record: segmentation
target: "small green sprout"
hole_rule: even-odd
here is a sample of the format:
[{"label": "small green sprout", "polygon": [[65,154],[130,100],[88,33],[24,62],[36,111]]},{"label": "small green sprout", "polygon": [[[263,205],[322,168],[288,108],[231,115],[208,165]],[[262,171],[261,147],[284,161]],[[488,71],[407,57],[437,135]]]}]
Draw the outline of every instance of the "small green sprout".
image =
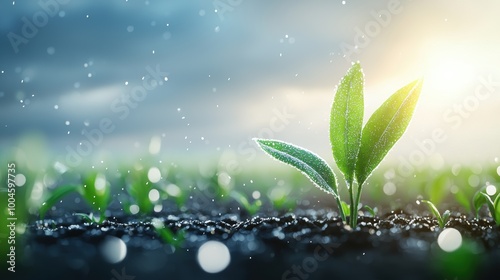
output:
[{"label": "small green sprout", "polygon": [[[139,213],[146,214],[153,212],[155,203],[151,198],[157,195],[159,200],[159,191],[153,188],[153,183],[149,180],[147,168],[142,170],[136,171],[131,172],[127,186],[127,191],[130,196],[133,200],[135,204],[139,207]],[[126,208],[130,208],[130,203],[126,203],[125,206]]]},{"label": "small green sprout", "polygon": [[155,217],[152,221],[152,224],[155,229],[155,230],[160,237],[164,242],[173,246],[176,248],[180,247],[183,243],[185,239],[185,232],[182,230],[178,231],[177,233],[173,233],[173,231],[167,227],[166,228],[164,224],[160,219],[156,218]]},{"label": "small green sprout", "polygon": [[476,214],[476,217],[479,218],[479,211],[484,204],[486,204],[488,208],[493,219],[497,225],[500,225],[500,194],[498,194],[494,200],[483,190],[479,190],[474,196],[473,199],[473,203]]},{"label": "small green sprout", "polygon": [[262,201],[259,199],[255,200],[254,203],[250,203],[246,197],[242,194],[239,192],[233,190],[233,191],[230,192],[230,196],[234,199],[246,210],[248,214],[252,216],[256,214],[259,210],[262,205]]},{"label": "small green sprout", "polygon": [[442,229],[444,228],[450,217],[451,213],[449,210],[445,210],[445,212],[441,215],[436,206],[431,201],[425,200],[417,200],[417,204],[423,203],[427,205],[429,209],[433,214],[436,218],[438,222],[439,227]]},{"label": "small green sprout", "polygon": [[[254,139],[261,149],[276,159],[292,166],[304,173],[316,186],[335,197],[341,218],[346,222],[346,216],[350,216],[350,227],[355,228],[357,224],[357,213],[363,184],[369,176],[404,133],[413,114],[422,86],[422,80],[417,80],[412,82],[400,89],[386,100],[373,114],[362,128],[364,107],[363,94],[364,77],[359,63],[355,63],[340,82],[332,106],[330,120],[330,139],[333,156],[338,167],[343,174],[348,187],[350,203],[350,215],[347,215],[339,195],[336,178],[330,166],[319,156],[303,148],[282,141],[265,139]],[[356,190],[354,185],[355,181],[357,185]]]},{"label": "small green sprout", "polygon": [[293,210],[296,205],[295,199],[294,198],[290,196],[290,188],[287,186],[278,184],[278,185],[273,188],[268,194],[267,197],[272,204],[275,209],[280,210],[285,210],[289,211]]},{"label": "small green sprout", "polygon": [[102,217],[97,217],[93,215],[93,213],[88,214],[82,213],[75,213],[72,215],[77,216],[81,217],[84,220],[89,223],[100,223],[101,220],[99,219]]},{"label": "small green sprout", "polygon": [[86,176],[81,185],[66,185],[58,187],[54,191],[40,207],[39,212],[41,218],[43,220],[48,210],[65,196],[71,193],[76,192],[81,195],[94,212],[98,213],[98,218],[94,217],[95,222],[96,221],[102,222],[105,217],[105,212],[110,201],[110,185],[103,174],[93,172]]},{"label": "small green sprout", "polygon": [[377,211],[378,213],[378,209],[377,207],[373,208],[367,205],[363,205],[365,206],[363,207],[372,217],[376,217]]}]

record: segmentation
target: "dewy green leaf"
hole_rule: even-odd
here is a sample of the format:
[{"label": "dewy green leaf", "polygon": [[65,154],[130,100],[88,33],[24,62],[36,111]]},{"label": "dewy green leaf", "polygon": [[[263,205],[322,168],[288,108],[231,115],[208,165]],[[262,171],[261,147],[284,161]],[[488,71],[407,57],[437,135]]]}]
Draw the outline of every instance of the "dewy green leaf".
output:
[{"label": "dewy green leaf", "polygon": [[494,205],[495,213],[493,216],[495,217],[495,221],[497,225],[500,225],[500,194],[499,194],[494,201]]},{"label": "dewy green leaf", "polygon": [[[421,202],[426,204],[435,217],[437,218],[439,226],[442,228],[444,227],[445,221],[441,216],[437,208],[431,201],[425,200],[421,200]],[[449,210],[448,212],[447,217],[449,217]]]},{"label": "dewy green leaf", "polygon": [[307,150],[285,142],[274,140],[254,139],[264,151],[276,159],[292,166],[300,170],[317,186],[323,190],[334,195],[338,199],[338,193],[336,179],[333,172],[327,163],[317,155]]},{"label": "dewy green leaf", "polygon": [[403,134],[409,123],[421,91],[422,84],[422,80],[417,80],[402,88],[395,93],[379,107],[369,119],[362,132],[361,144],[356,165],[356,178],[359,185],[362,185],[368,177]]},{"label": "dewy green leaf", "polygon": [[94,210],[99,212],[102,218],[104,217],[104,213],[108,205],[110,198],[110,187],[104,175],[96,172],[91,172],[84,180],[84,187],[80,189],[82,195],[89,204]]},{"label": "dewy green leaf", "polygon": [[478,215],[478,213],[482,205],[486,204],[494,220],[496,221],[496,214],[495,207],[494,203],[489,195],[481,191],[479,191],[474,195],[473,200],[474,207],[476,211],[476,215]]},{"label": "dewy green leaf", "polygon": [[79,186],[73,185],[65,185],[67,186],[63,186],[57,187],[47,200],[42,204],[39,210],[39,213],[42,220],[44,219],[45,215],[49,209],[62,198],[70,193],[79,191],[78,190]]},{"label": "dewy green leaf", "polygon": [[331,110],[330,121],[330,139],[333,155],[338,167],[345,177],[346,181],[352,182],[354,176],[355,166],[360,144],[364,108],[363,93],[363,74],[359,63],[355,63],[348,71],[341,81],[338,87]]},{"label": "dewy green leaf", "polygon": [[476,215],[477,218],[479,218],[479,211],[483,204],[484,205],[486,202],[486,198],[483,196],[481,191],[477,191],[473,197],[473,205]]}]

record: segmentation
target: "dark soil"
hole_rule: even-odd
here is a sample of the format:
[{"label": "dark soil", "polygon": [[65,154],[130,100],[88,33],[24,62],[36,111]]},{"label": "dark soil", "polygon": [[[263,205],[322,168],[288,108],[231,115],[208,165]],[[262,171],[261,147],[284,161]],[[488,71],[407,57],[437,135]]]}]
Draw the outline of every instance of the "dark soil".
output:
[{"label": "dark soil", "polygon": [[[393,211],[378,218],[360,217],[358,228],[352,229],[328,211],[298,210],[294,214],[246,219],[238,215],[209,216],[186,214],[159,216],[163,223],[174,232],[184,229],[186,240],[178,249],[162,241],[155,231],[150,218],[139,218],[124,217],[107,220],[101,224],[86,223],[74,215],[52,220],[39,221],[29,226],[24,237],[25,247],[22,260],[16,266],[15,279],[128,279],[288,279],[292,280],[303,279],[498,279],[500,259],[500,230],[491,219],[472,219],[455,212],[446,226],[457,229],[463,236],[463,246],[450,254],[440,249],[437,243],[440,230],[434,218],[412,216],[401,210]],[[198,248],[208,240],[222,241],[228,248],[231,255],[231,264],[220,273],[212,274],[203,271],[196,259]],[[116,264],[110,264],[102,256],[98,247],[110,236],[121,238],[127,244],[127,254],[124,260]]]}]

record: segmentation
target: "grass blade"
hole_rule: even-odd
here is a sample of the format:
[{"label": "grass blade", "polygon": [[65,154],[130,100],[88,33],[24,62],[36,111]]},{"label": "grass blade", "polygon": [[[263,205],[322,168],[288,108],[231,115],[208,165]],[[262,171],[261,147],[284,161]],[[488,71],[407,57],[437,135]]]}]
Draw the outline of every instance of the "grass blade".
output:
[{"label": "grass blade", "polygon": [[[440,229],[444,227],[444,220],[441,216],[438,210],[434,204],[430,201],[426,200],[421,200],[421,202],[426,204],[433,215],[437,218]],[[449,217],[449,213],[447,213],[447,218]]]},{"label": "grass blade", "polygon": [[84,178],[84,186],[81,190],[82,195],[90,206],[96,211],[100,213],[101,219],[103,219],[105,211],[109,203],[110,199],[110,186],[104,175],[96,172],[93,172]]},{"label": "grass blade", "polygon": [[50,196],[41,206],[39,210],[40,218],[43,220],[48,210],[63,197],[73,192],[77,192],[79,187],[80,186],[71,185],[67,185],[65,186],[61,186],[55,189],[53,193]]},{"label": "grass blade", "polygon": [[[496,222],[496,216],[495,205],[490,196],[487,194],[481,191],[480,191],[475,194],[473,201],[474,207],[476,211],[476,216],[478,216],[480,208],[482,207],[482,205],[486,204],[489,210],[491,215]],[[495,202],[497,202],[496,199]]]},{"label": "grass blade", "polygon": [[486,202],[486,201],[481,191],[477,191],[473,197],[473,206],[475,211],[476,217],[477,218],[479,218],[479,211],[481,208]]},{"label": "grass blade", "polygon": [[154,205],[149,198],[149,193],[152,188],[152,184],[149,180],[148,175],[146,170],[139,170],[141,171],[136,171],[131,174],[131,178],[130,183],[127,190],[130,195],[134,200],[142,214],[148,214],[152,212],[154,208]]},{"label": "grass blade", "polygon": [[337,90],[331,110],[330,121],[330,140],[332,147],[332,153],[338,167],[343,174],[348,182],[352,182],[354,175],[356,161],[359,150],[362,128],[364,107],[363,94],[363,74],[359,63],[355,63],[348,71],[340,83]]},{"label": "grass blade", "polygon": [[499,225],[500,225],[500,195],[499,193],[494,201],[493,209],[494,207],[495,211],[495,216],[494,214],[496,224]]},{"label": "grass blade", "polygon": [[259,210],[262,205],[261,201],[257,199],[254,203],[250,203],[246,197],[242,194],[239,192],[235,191],[231,191],[230,196],[234,199],[247,211],[250,216],[254,216]]},{"label": "grass blade", "polygon": [[305,174],[316,186],[325,191],[332,194],[338,199],[338,193],[336,179],[333,172],[327,163],[317,155],[309,151],[294,145],[284,142],[276,140],[254,139],[263,150],[274,158],[296,168]]},{"label": "grass blade", "polygon": [[466,212],[470,213],[471,211],[471,204],[468,197],[463,190],[459,189],[457,193],[455,195],[455,200],[463,207],[464,207]]},{"label": "grass blade", "polygon": [[422,85],[422,80],[417,80],[400,89],[395,93],[379,107],[369,119],[362,132],[361,144],[356,165],[356,179],[361,186],[372,172],[378,165],[388,152],[404,133],[410,121],[420,93]]},{"label": "grass blade", "polygon": [[435,205],[431,202],[427,200],[421,200],[421,202],[426,204],[434,216],[438,218],[439,221],[441,218],[441,216],[438,210]]}]

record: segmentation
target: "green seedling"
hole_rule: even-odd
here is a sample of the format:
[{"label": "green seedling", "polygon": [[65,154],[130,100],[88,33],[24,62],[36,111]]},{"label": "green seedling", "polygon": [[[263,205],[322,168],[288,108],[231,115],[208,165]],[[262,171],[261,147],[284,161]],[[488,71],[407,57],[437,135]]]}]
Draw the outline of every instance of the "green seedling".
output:
[{"label": "green seedling", "polygon": [[155,218],[152,220],[152,224],[155,229],[155,230],[162,240],[166,243],[178,248],[182,245],[185,239],[185,232],[182,230],[175,233],[167,227],[166,228],[164,224],[160,219]]},{"label": "green seedling", "polygon": [[40,207],[39,212],[41,218],[43,220],[48,210],[65,196],[71,193],[77,192],[82,196],[87,203],[99,216],[94,218],[94,220],[102,222],[105,216],[105,212],[110,201],[110,185],[103,174],[94,172],[85,177],[81,185],[67,185],[56,188],[54,191]]},{"label": "green seedling", "polygon": [[272,204],[275,209],[280,210],[284,210],[291,211],[295,207],[296,203],[294,198],[290,197],[290,189],[286,186],[278,185],[268,193],[267,197]]},{"label": "green seedling", "polygon": [[481,190],[476,193],[473,198],[473,203],[476,214],[476,217],[479,218],[479,211],[484,204],[486,204],[489,210],[492,217],[497,225],[500,225],[500,194],[498,194],[494,200],[483,190]]},{"label": "green seedling", "polygon": [[469,213],[472,211],[471,206],[470,197],[468,197],[462,189],[458,189],[456,193],[454,195],[455,201],[464,208],[467,213]]},{"label": "green seedling", "polygon": [[[330,139],[333,156],[338,167],[343,174],[348,187],[350,204],[350,226],[354,228],[357,224],[357,213],[363,184],[369,176],[405,131],[413,114],[422,86],[422,80],[413,81],[396,92],[377,109],[369,119],[364,128],[362,127],[364,107],[363,94],[364,79],[360,64],[355,63],[340,82],[332,106],[330,120]],[[345,221],[347,216],[342,205],[338,190],[336,177],[328,164],[317,155],[305,149],[282,141],[266,139],[254,139],[263,150],[276,159],[292,166],[304,173],[317,187],[333,195],[337,201],[341,218]]]},{"label": "green seedling", "polygon": [[[139,212],[144,214],[148,214],[154,211],[155,202],[150,199],[150,194],[153,190],[153,183],[149,180],[148,175],[147,169],[143,169],[139,171],[135,171],[130,175],[127,187],[127,191],[130,196],[134,202],[139,208]],[[126,208],[130,208],[130,203],[125,203]]]},{"label": "green seedling", "polygon": [[77,216],[81,217],[84,220],[89,223],[99,223],[100,221],[100,217],[96,217],[92,214],[94,213],[87,214],[83,213],[75,213],[72,215]]},{"label": "green seedling", "polygon": [[376,215],[378,211],[377,207],[373,208],[367,205],[363,205],[365,206],[363,207],[372,217],[376,217]]},{"label": "green seedling", "polygon": [[234,199],[246,210],[248,214],[252,216],[257,213],[262,205],[262,201],[259,199],[256,200],[252,203],[250,203],[246,197],[242,194],[239,192],[235,191],[231,191],[230,196]]},{"label": "green seedling", "polygon": [[423,203],[427,205],[429,209],[433,214],[436,218],[438,222],[439,227],[442,229],[444,228],[450,217],[451,213],[449,210],[445,210],[442,216],[439,211],[435,205],[431,201],[425,200],[417,200],[417,204]]}]

